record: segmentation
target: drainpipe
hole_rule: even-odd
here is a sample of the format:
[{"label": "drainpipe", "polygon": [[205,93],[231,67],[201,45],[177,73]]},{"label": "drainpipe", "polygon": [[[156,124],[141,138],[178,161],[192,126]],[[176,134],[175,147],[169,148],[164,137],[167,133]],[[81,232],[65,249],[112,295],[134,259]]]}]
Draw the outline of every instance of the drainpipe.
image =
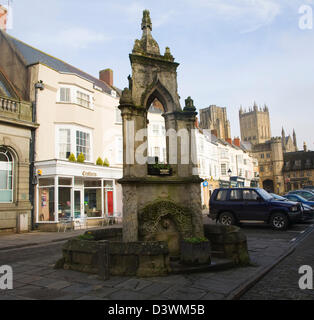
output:
[{"label": "drainpipe", "polygon": [[[30,171],[29,188],[31,208],[31,230],[34,230],[35,228],[34,218],[35,216],[34,210],[35,206],[35,186],[37,183],[37,176],[35,172],[35,164],[34,166],[35,158],[35,154],[36,132],[36,128],[32,128],[31,134],[30,151]],[[32,104],[32,121],[33,123],[37,123],[37,110],[38,94],[38,90],[42,91],[43,89],[44,91],[44,85],[42,81],[39,81],[34,85],[35,89],[35,99],[33,103]]]}]

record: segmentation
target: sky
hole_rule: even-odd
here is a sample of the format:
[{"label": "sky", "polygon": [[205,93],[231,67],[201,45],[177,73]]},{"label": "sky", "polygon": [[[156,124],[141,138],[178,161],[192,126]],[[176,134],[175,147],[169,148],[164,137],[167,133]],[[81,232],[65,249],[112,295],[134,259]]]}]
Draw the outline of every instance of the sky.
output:
[{"label": "sky", "polygon": [[[226,107],[231,126],[232,137],[240,135],[238,111],[241,105],[246,109],[256,103],[261,106],[265,104],[269,107],[271,119],[272,136],[280,136],[283,126],[287,135],[296,130],[298,146],[302,150],[304,140],[310,150],[314,149],[314,29],[301,29],[299,23],[301,16],[299,10],[302,5],[307,5],[314,10],[314,0],[140,0],[91,0],[87,1],[75,0],[12,0],[12,29],[8,30],[11,35],[37,48],[63,60],[97,77],[100,69],[111,68],[114,72],[114,85],[122,89],[128,86],[127,76],[131,73],[130,63],[128,55],[132,50],[135,39],[140,39],[142,11],[146,9],[150,10],[153,27],[152,35],[158,43],[163,55],[166,45],[170,47],[172,54],[180,65],[178,69],[178,88],[182,107],[185,99],[190,95],[198,109],[214,105]],[[7,0],[0,0],[1,4],[6,4]]]}]

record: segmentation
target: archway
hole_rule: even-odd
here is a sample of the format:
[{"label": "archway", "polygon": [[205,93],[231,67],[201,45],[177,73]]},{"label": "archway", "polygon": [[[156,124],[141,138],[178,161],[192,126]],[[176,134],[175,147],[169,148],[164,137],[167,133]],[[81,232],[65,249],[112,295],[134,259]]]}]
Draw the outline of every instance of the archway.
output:
[{"label": "archway", "polygon": [[267,179],[269,180],[264,180],[263,183],[263,187],[267,192],[274,193],[274,184],[273,180]]}]

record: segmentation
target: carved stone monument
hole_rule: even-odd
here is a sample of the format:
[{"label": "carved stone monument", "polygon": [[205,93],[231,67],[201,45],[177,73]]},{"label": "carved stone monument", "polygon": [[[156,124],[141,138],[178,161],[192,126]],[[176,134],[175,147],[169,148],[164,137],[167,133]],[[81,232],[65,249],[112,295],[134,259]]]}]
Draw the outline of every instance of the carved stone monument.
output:
[{"label": "carved stone monument", "polygon": [[[141,40],[136,40],[130,58],[132,69],[132,76],[128,77],[130,87],[123,90],[119,107],[121,111],[123,122],[123,178],[119,181],[123,186],[123,241],[127,242],[142,241],[167,241],[171,255],[178,255],[180,249],[179,244],[182,239],[190,237],[204,237],[203,225],[201,209],[201,193],[200,184],[202,180],[195,173],[196,171],[193,164],[193,156],[195,156],[195,144],[193,132],[195,128],[196,110],[190,97],[185,101],[186,105],[182,111],[177,90],[177,69],[179,64],[175,62],[167,46],[164,56],[160,54],[158,43],[152,38],[152,24],[149,11],[145,10],[143,14],[142,27],[143,32]],[[167,166],[171,175],[149,175],[147,160],[147,135],[141,133],[148,129],[147,111],[156,98],[162,104],[167,136]]]}]

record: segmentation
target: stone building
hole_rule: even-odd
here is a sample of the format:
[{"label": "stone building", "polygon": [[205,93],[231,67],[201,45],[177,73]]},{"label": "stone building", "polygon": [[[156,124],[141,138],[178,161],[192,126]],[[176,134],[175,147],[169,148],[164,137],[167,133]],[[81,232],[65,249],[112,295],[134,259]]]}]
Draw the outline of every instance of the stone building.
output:
[{"label": "stone building", "polygon": [[284,154],[287,152],[293,152],[297,151],[297,141],[295,132],[293,129],[293,138],[289,135],[287,137],[283,128],[281,137],[271,137],[271,131],[269,110],[266,105],[262,108],[258,107],[255,102],[253,108],[249,108],[247,113],[241,106],[239,113],[241,136],[244,141],[245,146],[258,161],[260,180],[260,186],[270,192],[274,192],[282,195],[285,191],[285,187],[283,171],[284,163]]},{"label": "stone building", "polygon": [[3,72],[0,71],[0,232],[12,231],[15,232],[23,232],[28,231],[31,227],[31,204],[29,200],[29,182],[30,160],[30,147],[31,133],[37,126],[32,121],[32,104],[22,100],[19,94]]},{"label": "stone building", "polygon": [[284,166],[283,170],[285,186],[285,190],[286,192],[299,189],[308,186],[314,186],[314,151],[308,151],[305,142],[304,144],[304,150],[295,152],[290,152],[284,153]]},{"label": "stone building", "polygon": [[230,124],[229,120],[227,118],[227,112],[225,107],[219,107],[215,105],[212,105],[207,108],[200,109],[200,123],[199,125],[201,129],[205,129],[209,130],[218,138],[227,141],[227,139],[231,139],[231,135]]},{"label": "stone building", "polygon": [[267,141],[271,138],[271,130],[269,112],[268,108],[266,105],[262,108],[259,108],[255,102],[253,108],[249,108],[247,113],[241,106],[239,113],[240,123],[241,137],[242,141],[247,141],[253,143],[251,144],[256,144],[263,143]]}]

